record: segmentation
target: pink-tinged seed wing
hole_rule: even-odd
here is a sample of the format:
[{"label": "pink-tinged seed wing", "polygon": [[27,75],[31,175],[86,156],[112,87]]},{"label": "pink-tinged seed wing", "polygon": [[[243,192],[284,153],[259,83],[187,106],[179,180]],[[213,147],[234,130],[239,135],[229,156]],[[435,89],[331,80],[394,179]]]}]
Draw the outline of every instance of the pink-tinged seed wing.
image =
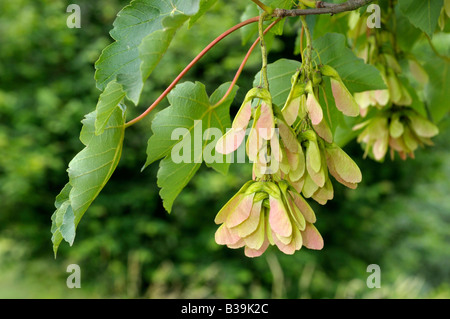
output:
[{"label": "pink-tinged seed wing", "polygon": [[302,190],[302,193],[305,198],[309,198],[316,192],[319,187],[311,178],[312,177],[308,174],[305,174],[305,179]]},{"label": "pink-tinged seed wing", "polygon": [[306,168],[306,161],[302,146],[301,145],[298,141],[297,145],[298,147],[297,151],[299,155],[299,161],[297,170],[301,171],[301,175],[303,176]]},{"label": "pink-tinged seed wing", "polygon": [[269,198],[270,205],[269,220],[271,229],[277,234],[281,236],[287,237],[292,234],[292,225],[290,221],[286,210],[283,203],[282,203],[281,199],[277,199],[271,196]]},{"label": "pink-tinged seed wing", "polygon": [[282,153],[280,147],[279,134],[275,133],[270,140],[270,144],[271,150],[270,159],[271,161],[275,161],[279,163],[282,161]]},{"label": "pink-tinged seed wing", "polygon": [[[332,174],[333,176],[336,180],[337,181],[343,185],[351,189],[355,189],[359,186],[358,185],[357,183],[350,183],[344,180],[337,174],[333,175],[333,172]],[[331,173],[331,170],[330,171]]]},{"label": "pink-tinged seed wing", "polygon": [[319,124],[322,121],[323,117],[323,112],[319,102],[313,93],[309,93],[307,99],[306,104],[310,119],[312,124],[315,125]]},{"label": "pink-tinged seed wing", "polygon": [[225,225],[229,228],[235,227],[243,222],[247,219],[249,218],[252,209],[253,201],[255,195],[254,193],[249,195],[245,195],[243,199],[240,201],[235,210],[230,213],[227,218],[225,222]]},{"label": "pink-tinged seed wing", "polygon": [[416,138],[413,134],[409,128],[405,128],[405,132],[403,136],[403,139],[406,146],[409,150],[410,151],[414,151],[418,146],[418,142]]},{"label": "pink-tinged seed wing", "polygon": [[309,175],[314,182],[318,187],[323,187],[325,183],[325,176],[324,165],[322,165],[320,170],[318,171],[320,172],[315,172],[312,170],[310,170],[308,171]]},{"label": "pink-tinged seed wing", "polygon": [[[290,171],[295,171],[298,167],[300,161],[298,153],[293,153],[286,149],[285,152],[288,162],[290,169]],[[293,180],[297,180],[302,176],[297,176],[299,177]]]},{"label": "pink-tinged seed wing", "polygon": [[355,96],[355,100],[361,109],[366,109],[370,106],[372,106],[376,104],[376,100],[375,102],[373,96],[373,91],[363,91],[365,92],[361,92],[355,93],[354,98]]},{"label": "pink-tinged seed wing", "polygon": [[292,125],[294,123],[298,116],[300,106],[301,96],[300,96],[291,100],[289,104],[282,110],[282,114],[285,120],[288,125]]},{"label": "pink-tinged seed wing", "polygon": [[301,232],[303,241],[303,245],[309,249],[320,250],[323,248],[324,244],[323,238],[322,237],[317,229],[313,224],[307,223],[305,230]]},{"label": "pink-tinged seed wing", "polygon": [[241,238],[236,234],[232,232],[223,224],[217,229],[217,230],[215,234],[215,240],[217,244],[222,245],[232,245],[237,243]]},{"label": "pink-tinged seed wing", "polygon": [[333,142],[333,136],[330,128],[325,118],[318,124],[317,125],[313,125],[314,130],[320,137],[326,141],[326,142],[331,143]]},{"label": "pink-tinged seed wing", "polygon": [[[269,155],[268,157],[268,142],[265,140],[261,140],[263,145],[262,146],[259,150],[257,156],[252,160],[254,161],[253,166],[253,172],[256,177],[260,178],[264,175],[267,174],[271,174],[270,170],[271,168]],[[251,160],[250,156],[249,157]]]},{"label": "pink-tinged seed wing", "polygon": [[280,163],[281,177],[283,177],[287,174],[288,174],[291,169],[288,159],[287,150],[282,148],[281,150],[282,154],[282,160]]},{"label": "pink-tinged seed wing", "polygon": [[301,179],[305,172],[305,163],[304,156],[300,156],[299,154],[295,154],[293,155],[297,156],[297,167],[289,172],[289,180],[293,182],[296,182]]},{"label": "pink-tinged seed wing", "polygon": [[225,222],[229,215],[231,213],[235,210],[238,205],[245,195],[243,194],[238,193],[232,197],[222,208],[218,213],[215,218],[215,220],[214,220],[216,224],[221,224]]},{"label": "pink-tinged seed wing", "polygon": [[401,88],[401,95],[402,93],[400,100],[395,104],[403,106],[408,106],[412,104],[412,98],[409,92],[406,88],[406,87],[402,85]]},{"label": "pink-tinged seed wing", "polygon": [[219,153],[224,154],[228,154],[234,152],[240,146],[243,141],[245,137],[245,130],[241,129],[230,129],[228,132],[219,139],[215,147],[216,151]]},{"label": "pink-tinged seed wing", "polygon": [[328,159],[328,154],[327,157],[327,163],[328,169],[331,175],[340,183],[352,189],[356,189],[358,184],[356,183],[350,183],[341,178],[339,174],[334,165],[334,163],[333,161]]},{"label": "pink-tinged seed wing", "polygon": [[330,163],[334,169],[342,179],[350,183],[359,183],[362,179],[362,175],[360,170],[356,163],[339,147],[334,144],[330,147],[327,147],[325,152],[326,154],[327,163]]},{"label": "pink-tinged seed wing", "polygon": [[385,89],[383,90],[376,90],[374,94],[374,98],[376,101],[380,106],[386,106],[389,101],[390,96],[389,95],[389,90]]},{"label": "pink-tinged seed wing", "polygon": [[265,229],[268,242],[269,240],[270,245],[275,245],[274,241],[272,237],[272,231],[269,220],[269,215],[268,213],[269,209],[263,207],[262,209],[264,210],[265,225]]},{"label": "pink-tinged seed wing", "polygon": [[[279,241],[285,245],[287,245],[291,243],[293,238],[292,235],[287,237],[284,237],[277,234],[274,234],[274,235]],[[297,228],[295,227],[293,227],[293,230]]]},{"label": "pink-tinged seed wing", "polygon": [[299,209],[295,204],[293,200],[290,195],[287,195],[286,198],[288,205],[290,215],[296,227],[293,229],[298,228],[302,230],[305,228],[305,219]]},{"label": "pink-tinged seed wing", "polygon": [[262,101],[260,108],[261,112],[259,117],[256,121],[256,127],[255,127],[258,131],[260,136],[264,139],[267,140],[271,139],[274,133],[274,128],[275,126],[273,113],[271,108],[267,103],[263,102]]},{"label": "pink-tinged seed wing", "polygon": [[272,237],[276,246],[277,246],[279,250],[286,254],[291,255],[295,253],[296,249],[296,244],[294,238],[292,237],[289,243],[286,244],[281,241],[275,232],[272,231]]},{"label": "pink-tinged seed wing", "polygon": [[305,179],[305,175],[308,175],[305,172],[304,173],[300,179],[296,181],[289,180],[290,183],[298,193],[301,193],[302,191]]},{"label": "pink-tinged seed wing", "polygon": [[399,117],[397,116],[398,117],[393,117],[389,125],[389,133],[391,137],[396,138],[400,137],[403,134],[404,130],[404,126],[401,122]]},{"label": "pink-tinged seed wing", "polygon": [[376,140],[374,144],[373,145],[372,151],[374,155],[374,158],[378,161],[382,160],[385,156],[387,152],[389,139],[388,135],[386,133],[386,136],[382,136]]},{"label": "pink-tinged seed wing", "polygon": [[313,194],[312,198],[319,203],[319,204],[324,205],[328,202],[326,201],[333,199],[334,195],[334,192],[330,179],[328,178],[325,183],[324,187],[323,187],[319,189]]},{"label": "pink-tinged seed wing", "polygon": [[436,136],[439,132],[439,130],[437,126],[431,122],[427,120],[427,119],[415,114],[410,114],[409,118],[411,122],[411,126],[415,133],[420,136],[422,137],[429,138]]},{"label": "pink-tinged seed wing", "polygon": [[262,178],[266,173],[267,172],[267,168],[266,164],[263,164],[259,161],[255,161],[253,164],[252,174],[254,180]]},{"label": "pink-tinged seed wing", "polygon": [[391,69],[387,77],[387,85],[389,90],[389,94],[391,98],[392,102],[396,103],[401,100],[402,96],[402,93],[401,84],[398,79],[394,72]]},{"label": "pink-tinged seed wing", "polygon": [[336,79],[331,78],[331,85],[332,91],[335,101],[336,107],[345,115],[354,117],[359,115],[359,107],[351,93],[347,89],[343,82],[335,80]]},{"label": "pink-tinged seed wing", "polygon": [[251,211],[249,218],[239,225],[233,228],[232,229],[237,232],[237,234],[241,237],[245,237],[249,235],[254,232],[257,228],[260,222],[260,219],[263,219],[261,212],[262,199],[261,201],[255,202],[253,203]]},{"label": "pink-tinged seed wing", "polygon": [[318,145],[316,141],[314,140],[310,140],[306,150],[306,167],[309,173],[311,171],[317,172],[316,173],[320,171],[322,163],[321,158],[321,153]]},{"label": "pink-tinged seed wing", "polygon": [[240,237],[239,241],[233,244],[228,244],[227,247],[233,249],[237,249],[243,247],[244,247],[245,243],[243,239],[241,238]]},{"label": "pink-tinged seed wing", "polygon": [[290,152],[296,153],[298,150],[298,141],[295,134],[289,126],[282,121],[280,119],[278,122],[278,128],[279,134],[284,145]]},{"label": "pink-tinged seed wing", "polygon": [[269,242],[266,238],[262,246],[258,249],[252,249],[246,246],[244,251],[246,256],[252,258],[261,256],[266,250],[267,249],[269,245]]},{"label": "pink-tinged seed wing", "polygon": [[409,64],[409,68],[412,75],[420,84],[424,85],[428,83],[429,79],[428,73],[425,70],[416,60],[409,59],[411,60],[408,60]]},{"label": "pink-tinged seed wing", "polygon": [[301,195],[296,193],[292,191],[288,191],[293,200],[295,205],[298,207],[307,222],[311,223],[315,223],[316,222],[316,218],[315,214],[313,210],[303,197]]},{"label": "pink-tinged seed wing", "polygon": [[251,117],[251,100],[243,105],[242,105],[240,109],[236,115],[233,121],[232,126],[233,129],[237,129],[239,128],[245,130],[247,127]]},{"label": "pink-tinged seed wing", "polygon": [[396,151],[401,152],[407,149],[407,148],[403,140],[403,138],[399,137],[401,138],[390,138],[389,141],[389,146]]},{"label": "pink-tinged seed wing", "polygon": [[265,238],[265,221],[264,216],[261,216],[257,227],[255,231],[249,235],[243,238],[245,243],[249,248],[257,250],[260,249],[264,242]]},{"label": "pink-tinged seed wing", "polygon": [[303,244],[303,239],[301,233],[302,232],[298,229],[295,229],[294,231],[294,235],[293,240],[295,244],[295,248],[296,250],[300,250]]},{"label": "pink-tinged seed wing", "polygon": [[250,131],[249,136],[247,141],[246,150],[248,156],[251,161],[255,161],[259,152],[260,152],[261,148],[265,145],[264,141],[256,128],[252,128]]}]

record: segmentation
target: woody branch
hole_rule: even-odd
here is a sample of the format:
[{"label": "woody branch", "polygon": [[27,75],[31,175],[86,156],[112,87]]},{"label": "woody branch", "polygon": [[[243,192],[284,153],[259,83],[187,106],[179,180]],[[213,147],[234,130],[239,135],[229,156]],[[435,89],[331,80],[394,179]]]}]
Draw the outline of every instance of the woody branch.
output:
[{"label": "woody branch", "polygon": [[289,10],[283,9],[274,9],[271,17],[289,17],[309,15],[330,14],[335,14],[348,11],[352,11],[357,9],[372,2],[374,0],[348,0],[347,2],[340,4],[336,4],[323,1],[316,1],[316,8],[306,9],[293,9]]}]

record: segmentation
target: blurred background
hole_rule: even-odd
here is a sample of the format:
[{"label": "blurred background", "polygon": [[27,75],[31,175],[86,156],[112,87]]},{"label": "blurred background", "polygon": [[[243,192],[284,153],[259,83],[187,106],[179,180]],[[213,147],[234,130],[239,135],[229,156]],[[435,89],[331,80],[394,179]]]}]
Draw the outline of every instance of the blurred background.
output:
[{"label": "blurred background", "polygon": [[[43,0],[18,0],[0,2],[0,298],[450,298],[450,139],[449,116],[439,124],[441,133],[435,140],[435,146],[419,150],[414,161],[387,160],[384,164],[362,159],[363,151],[354,141],[344,148],[362,169],[363,181],[357,190],[349,190],[334,182],[336,198],[324,206],[312,204],[318,218],[317,226],[326,241],[323,251],[309,251],[305,248],[289,257],[272,247],[261,257],[254,259],[245,258],[242,249],[232,250],[214,243],[214,234],[217,228],[213,221],[216,214],[224,204],[250,176],[251,167],[239,163],[231,167],[231,173],[226,177],[203,167],[177,199],[170,215],[163,209],[156,184],[157,163],[141,172],[152,118],[147,118],[127,131],[122,160],[112,178],[87,212],[79,225],[74,245],[61,244],[56,260],[53,255],[50,229],[55,197],[67,181],[66,169],[71,158],[83,148],[78,138],[83,116],[94,109],[100,92],[94,85],[94,64],[104,47],[112,41],[108,34],[117,13],[128,1],[121,0],[73,1],[82,7],[81,29],[68,29],[66,8],[72,2]],[[238,22],[245,7],[244,1],[218,1],[211,11],[189,30],[185,26],[177,35],[168,53],[147,82],[140,106],[130,108],[129,119],[143,111],[201,49],[217,35]],[[184,79],[204,82],[210,93],[222,83],[231,80],[248,46],[241,46],[241,36],[237,33],[222,41]],[[233,115],[251,84],[260,64],[259,55],[255,52],[237,84],[241,87],[231,110]],[[281,57],[293,58],[295,35],[288,32],[283,38],[277,39],[271,44],[270,63]],[[67,265],[76,263],[81,267],[81,289],[70,289],[66,287]],[[369,264],[378,264],[381,270],[381,288],[369,289],[366,284]]]}]

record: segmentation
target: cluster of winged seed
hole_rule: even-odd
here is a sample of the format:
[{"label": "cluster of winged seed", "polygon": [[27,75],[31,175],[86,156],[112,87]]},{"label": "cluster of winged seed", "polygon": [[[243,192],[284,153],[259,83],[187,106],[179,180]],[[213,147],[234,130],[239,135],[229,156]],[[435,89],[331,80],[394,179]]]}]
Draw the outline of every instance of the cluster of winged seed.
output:
[{"label": "cluster of winged seed", "polygon": [[353,160],[337,145],[333,142],[333,136],[320,102],[320,88],[323,84],[323,77],[329,77],[335,104],[339,111],[349,116],[359,116],[359,106],[335,70],[327,65],[318,67],[313,74],[304,74],[300,69],[293,77],[291,91],[282,110],[272,103],[270,91],[264,88],[254,88],[249,91],[233,121],[232,128],[216,143],[216,151],[223,154],[234,152],[244,141],[247,134],[247,128],[253,118],[246,144],[246,152],[253,165],[253,178],[243,186],[216,216],[215,222],[220,225],[215,236],[216,242],[231,248],[245,247],[245,255],[249,257],[259,257],[271,245],[275,246],[281,251],[287,254],[292,254],[303,246],[310,249],[322,249],[324,244],[322,237],[315,226],[316,215],[304,198],[311,198],[323,205],[334,196],[330,175],[347,187],[356,188],[362,178],[360,170]]},{"label": "cluster of winged seed", "polygon": [[439,130],[433,123],[426,119],[410,108],[402,108],[398,109],[389,109],[379,115],[356,126],[355,129],[365,128],[358,137],[358,142],[365,144],[365,156],[371,152],[375,159],[380,161],[384,159],[389,147],[391,159],[394,159],[396,151],[404,161],[408,156],[414,159],[414,152],[419,146],[430,145],[434,145],[430,138],[438,134]]},{"label": "cluster of winged seed", "polygon": [[292,254],[303,246],[312,249],[323,249],[323,239],[314,225],[316,218],[314,212],[309,205],[297,191],[284,180],[277,183],[268,181],[248,181],[237,193],[220,211],[215,218],[215,222],[221,225],[215,233],[216,243],[226,245],[230,248],[236,248],[245,247],[245,255],[249,257],[258,257],[271,245],[276,245],[279,250],[287,254]]},{"label": "cluster of winged seed", "polygon": [[[369,32],[367,37],[366,30],[352,30],[351,32],[357,32],[356,36],[366,37],[362,46],[355,48],[366,62],[377,67],[388,89],[356,93],[355,98],[359,105],[362,117],[369,116],[370,107],[374,107],[371,118],[355,126],[353,130],[361,130],[357,140],[365,149],[365,157],[369,155],[377,161],[383,161],[388,151],[393,161],[396,151],[404,161],[408,156],[414,159],[414,151],[420,146],[433,145],[431,138],[439,133],[438,127],[411,107],[413,102],[407,79],[401,75],[403,71],[401,65],[407,66],[410,73],[418,85],[425,85],[429,80],[428,74],[413,56],[404,53],[400,54],[391,48],[393,35],[387,29],[376,34]],[[404,61],[399,61],[398,56],[404,56]]]}]

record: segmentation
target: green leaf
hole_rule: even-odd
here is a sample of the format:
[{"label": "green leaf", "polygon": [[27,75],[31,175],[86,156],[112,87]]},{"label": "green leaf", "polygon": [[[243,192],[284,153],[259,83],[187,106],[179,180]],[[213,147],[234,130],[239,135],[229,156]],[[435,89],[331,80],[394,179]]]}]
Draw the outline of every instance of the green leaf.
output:
[{"label": "green leaf", "polygon": [[[73,237],[65,233],[63,236],[63,231],[68,229],[68,223],[70,220],[70,218],[65,218],[66,213],[73,216],[73,211],[71,207],[69,197],[70,191],[72,188],[68,182],[56,198],[55,203],[56,210],[51,217],[52,223],[51,231],[53,235],[52,238],[54,254],[56,255],[58,246],[63,239],[67,238],[68,243]],[[65,229],[62,228],[65,221]],[[72,213],[68,212],[69,208]]]},{"label": "green leaf", "polygon": [[449,89],[450,83],[450,62],[439,59],[435,59],[432,63],[430,62],[425,65],[425,67],[430,77],[430,81],[426,88],[425,92],[426,98],[429,103],[429,107],[432,118],[436,123],[442,120],[446,114],[450,111],[450,93]]},{"label": "green leaf", "polygon": [[[241,28],[242,44],[244,45],[249,41],[258,37],[258,23],[253,23],[253,24],[245,26]],[[260,15],[262,11],[259,7],[254,4],[250,3],[246,8],[244,12],[241,16],[241,21],[244,21],[250,18]],[[268,0],[263,3],[273,8],[290,9],[293,5],[293,0]],[[269,42],[268,46],[273,39],[275,35],[282,35],[285,22],[285,19],[281,20],[278,24],[271,29],[265,37],[267,42]],[[268,26],[273,20],[265,22],[265,26]]]},{"label": "green leaf", "polygon": [[60,228],[61,234],[65,241],[67,241],[72,247],[75,237],[75,228],[76,230],[75,221],[75,216],[72,208],[71,205],[68,205],[64,215],[63,218],[63,222]]},{"label": "green leaf", "polygon": [[194,23],[210,9],[217,1],[218,0],[200,0],[200,3],[198,12],[190,18],[189,23],[189,28],[191,28]]},{"label": "green leaf", "polygon": [[[211,133],[210,128],[218,128],[221,134],[225,133],[226,129],[231,127],[229,108],[237,89],[235,87],[231,95],[220,105],[214,106],[222,97],[230,84],[224,84],[215,91],[209,99],[204,84],[188,82],[176,86],[174,90],[168,95],[170,106],[158,113],[152,123],[153,134],[148,141],[147,154],[147,160],[144,168],[159,159],[164,158],[160,163],[160,167],[157,175],[158,185],[161,189],[160,193],[165,209],[170,213],[174,200],[195,174],[203,161],[203,153],[206,147],[213,148],[221,135],[216,137],[211,141],[209,134]],[[226,173],[230,163],[225,163],[224,156],[219,154],[223,163],[210,162],[206,164],[219,172]],[[173,158],[175,156],[182,157],[182,160]],[[212,155],[216,155],[213,150]]]},{"label": "green leaf", "polygon": [[[267,72],[268,76],[270,91],[272,98],[272,102],[280,107],[283,106],[288,96],[291,89],[291,79],[294,74],[301,65],[302,64],[298,61],[286,59],[280,59],[272,63],[268,64]],[[255,77],[253,84],[255,87],[260,85],[260,71]]]},{"label": "green leaf", "polygon": [[[257,23],[252,23],[254,24],[247,25],[241,28],[240,31],[242,39],[242,45],[244,45],[252,39],[256,38],[258,33],[258,27]],[[245,10],[241,16],[240,20],[243,21],[254,17],[259,15],[261,13],[258,9],[258,7],[251,3],[247,5]]]},{"label": "green leaf", "polygon": [[427,112],[424,104],[421,100],[417,94],[417,90],[413,87],[411,85],[409,80],[403,76],[399,76],[399,80],[408,92],[412,99],[412,103],[408,106],[414,109],[420,114],[425,117],[427,117]]},{"label": "green leaf", "polygon": [[[319,38],[323,36],[332,30],[334,32],[346,35],[349,30],[349,24],[348,19],[340,15],[335,15],[331,16],[327,15],[320,15],[316,16],[306,16],[310,19],[314,19],[314,26],[307,20],[308,25],[312,31],[312,35],[313,39]],[[300,28],[299,32],[302,30]]]},{"label": "green leaf", "polygon": [[52,231],[53,235],[52,239],[55,256],[60,243],[64,239],[72,245],[75,235],[76,228],[85,212],[106,184],[116,168],[121,156],[125,127],[125,111],[118,105],[112,113],[101,135],[95,135],[95,129],[96,111],[88,114],[82,122],[83,124],[80,139],[86,147],[72,159],[68,167],[69,182],[57,197],[55,204],[56,210],[52,217]]},{"label": "green leaf", "polygon": [[115,81],[111,81],[107,86],[104,92],[100,95],[99,100],[96,107],[95,132],[96,135],[99,135],[103,133],[104,129],[117,106],[123,99],[125,97],[125,93],[122,88],[122,86]]},{"label": "green leaf", "polygon": [[[313,41],[313,46],[317,52],[314,57],[319,64],[318,53],[320,56],[320,60],[323,64],[327,64],[336,69],[344,83],[352,93],[370,90],[385,89],[386,87],[382,79],[379,71],[371,65],[365,64],[363,60],[356,57],[350,49],[345,46],[345,36],[335,33],[331,33]],[[284,104],[291,88],[291,77],[301,65],[300,61],[285,59],[280,59],[268,65],[267,71],[273,103],[282,107]],[[260,72],[255,77],[253,85],[257,87],[260,83]]]},{"label": "green leaf", "polygon": [[[319,97],[321,106],[322,104],[324,116],[329,125],[329,126],[334,136],[337,127],[345,127],[351,133],[351,127],[347,127],[346,118],[349,118],[346,116],[344,116],[342,112],[337,109],[331,87],[331,82],[329,78],[324,78],[323,89],[320,89]],[[356,118],[351,117],[352,120]]]},{"label": "green leaf", "polygon": [[426,33],[431,37],[435,30],[438,22],[440,13],[443,6],[443,0],[401,0],[398,5],[401,11],[405,17],[407,17],[411,24],[420,29]]},{"label": "green leaf", "polygon": [[371,65],[367,64],[361,59],[355,56],[351,49],[346,46],[346,39],[344,35],[336,33],[329,33],[313,41],[313,45],[314,51],[313,56],[317,63],[319,63],[332,66],[339,74],[348,89],[353,93],[371,90],[385,89],[386,87],[378,69]]},{"label": "green leaf", "polygon": [[396,24],[397,26],[396,31],[396,35],[397,43],[401,49],[405,52],[410,52],[413,46],[417,41],[423,33],[420,29],[412,26],[407,17],[401,14],[400,10],[397,6],[396,11],[396,20],[397,20]]},{"label": "green leaf", "polygon": [[170,19],[167,18],[162,21],[163,29],[155,31],[144,38],[138,49],[139,51],[139,57],[142,62],[140,69],[143,83],[151,74],[166,52],[178,28],[182,26],[184,22],[188,19],[188,16],[182,15],[177,15]]},{"label": "green leaf", "polygon": [[168,29],[176,29],[191,16],[197,13],[199,6],[199,0],[135,0],[119,12],[114,23],[114,28],[110,33],[112,38],[116,41],[105,48],[95,65],[96,69],[95,79],[100,90],[104,90],[109,82],[115,79],[122,85],[127,97],[136,104],[138,103],[144,81],[149,76],[155,62],[155,56],[152,56],[153,61],[145,67],[145,73],[141,75],[141,56],[147,56],[147,52],[159,52],[156,56],[158,61],[167,48],[168,44],[172,38],[174,30],[168,30],[163,37],[165,41],[153,41],[151,46],[148,41],[144,49],[139,50],[140,45],[145,37],[154,32],[164,30],[166,26],[172,26]]},{"label": "green leaf", "polygon": [[[424,101],[427,106],[431,116],[431,119],[436,123],[442,120],[446,114],[450,111],[450,90],[448,89],[450,85],[450,61],[437,57],[435,52],[431,48],[427,40],[423,40],[418,42],[416,47],[414,49],[413,53],[422,64],[424,67],[429,77],[429,80],[424,89]],[[438,52],[443,56],[450,56],[450,34],[446,33],[439,33],[433,37],[432,42]]]}]

